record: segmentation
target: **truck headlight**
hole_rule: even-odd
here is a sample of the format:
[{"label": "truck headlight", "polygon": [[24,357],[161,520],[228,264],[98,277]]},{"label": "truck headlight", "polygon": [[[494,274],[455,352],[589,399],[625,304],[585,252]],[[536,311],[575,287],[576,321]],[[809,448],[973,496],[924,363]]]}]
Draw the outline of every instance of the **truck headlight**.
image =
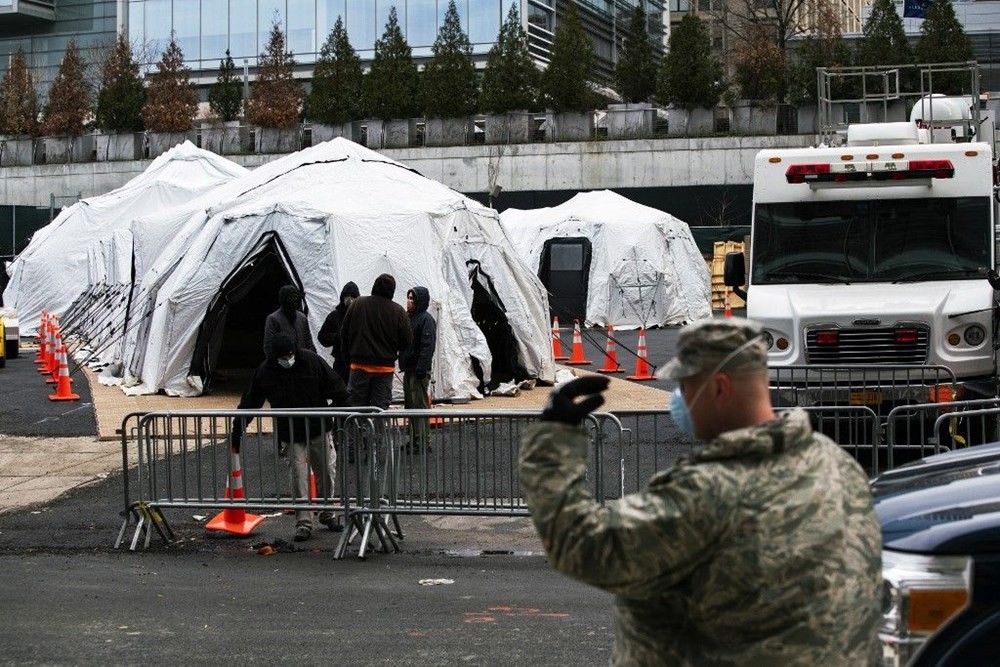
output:
[{"label": "truck headlight", "polygon": [[883,619],[879,634],[882,647],[883,667],[901,667],[907,664],[929,637],[968,606],[971,596],[971,558],[964,556],[928,556],[883,550]]},{"label": "truck headlight", "polygon": [[985,340],[986,332],[982,325],[974,324],[965,329],[964,334],[965,342],[969,345],[974,347],[980,345]]}]

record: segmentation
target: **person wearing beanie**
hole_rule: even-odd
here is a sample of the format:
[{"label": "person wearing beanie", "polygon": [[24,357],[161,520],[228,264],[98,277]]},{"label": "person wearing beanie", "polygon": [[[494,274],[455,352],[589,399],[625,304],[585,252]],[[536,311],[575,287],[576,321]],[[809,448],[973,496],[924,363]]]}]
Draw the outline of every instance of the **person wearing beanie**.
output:
[{"label": "person wearing beanie", "polygon": [[318,339],[320,344],[331,348],[331,355],[333,359],[333,368],[347,384],[349,377],[349,370],[342,347],[340,332],[345,313],[355,299],[359,298],[360,294],[358,287],[354,282],[347,282],[342,289],[338,304],[329,314],[325,320],[318,334]]},{"label": "person wearing beanie", "polygon": [[348,390],[352,406],[373,406],[386,410],[391,402],[393,378],[397,357],[411,346],[412,338],[409,320],[403,307],[393,301],[396,284],[395,279],[390,274],[381,274],[375,279],[370,296],[357,298],[345,313],[341,330],[341,349],[346,354],[349,370]]},{"label": "person wearing beanie", "polygon": [[307,317],[301,310],[302,296],[299,290],[294,285],[285,285],[278,289],[279,308],[268,315],[265,321],[263,348],[267,359],[271,342],[275,334],[282,333],[290,337],[295,341],[298,348],[316,351]]},{"label": "person wearing beanie", "polygon": [[[342,380],[319,355],[311,350],[300,348],[292,337],[278,332],[271,338],[267,357],[257,368],[238,405],[238,409],[260,409],[266,401],[272,409],[342,407],[348,405],[348,392]],[[329,417],[289,417],[273,419],[279,455],[288,465],[290,489],[296,499],[310,497],[310,468],[315,475],[317,499],[329,504],[333,499],[336,464],[336,453],[333,446],[333,420]],[[296,510],[294,540],[302,541],[310,538],[312,531],[312,510]],[[236,453],[240,451],[247,418],[237,417],[233,420],[230,435],[230,446]],[[318,517],[320,523],[335,531],[343,530],[331,510],[321,510]],[[264,447],[272,440],[268,436],[260,441]]]}]

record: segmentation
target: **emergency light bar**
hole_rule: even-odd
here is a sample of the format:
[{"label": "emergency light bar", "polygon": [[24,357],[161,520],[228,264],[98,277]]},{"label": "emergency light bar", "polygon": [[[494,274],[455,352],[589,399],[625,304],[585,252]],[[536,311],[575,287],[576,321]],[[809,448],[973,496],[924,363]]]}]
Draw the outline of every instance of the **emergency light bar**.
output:
[{"label": "emergency light bar", "polygon": [[895,160],[800,164],[790,165],[786,171],[786,179],[789,184],[828,182],[838,183],[858,181],[929,179],[949,179],[954,177],[954,167],[951,161],[946,159],[933,159],[929,160]]}]

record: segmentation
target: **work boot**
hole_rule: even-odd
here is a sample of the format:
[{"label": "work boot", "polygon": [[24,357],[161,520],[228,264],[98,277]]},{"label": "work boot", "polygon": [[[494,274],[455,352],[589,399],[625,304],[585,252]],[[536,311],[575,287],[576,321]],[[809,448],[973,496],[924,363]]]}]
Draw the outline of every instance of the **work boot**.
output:
[{"label": "work boot", "polygon": [[293,540],[297,542],[309,540],[311,536],[311,528],[307,526],[297,526],[295,530],[294,536]]},{"label": "work boot", "polygon": [[335,516],[331,515],[329,516],[322,516],[319,518],[319,522],[333,532],[339,532],[343,531],[343,527]]}]

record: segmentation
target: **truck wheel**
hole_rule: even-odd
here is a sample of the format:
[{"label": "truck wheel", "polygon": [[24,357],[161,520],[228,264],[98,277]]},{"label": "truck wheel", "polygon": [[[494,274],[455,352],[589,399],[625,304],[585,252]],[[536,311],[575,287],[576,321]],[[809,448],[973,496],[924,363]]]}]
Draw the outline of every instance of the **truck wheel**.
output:
[{"label": "truck wheel", "polygon": [[5,358],[13,359],[18,358],[19,354],[19,341],[13,341],[9,340],[5,342]]}]

